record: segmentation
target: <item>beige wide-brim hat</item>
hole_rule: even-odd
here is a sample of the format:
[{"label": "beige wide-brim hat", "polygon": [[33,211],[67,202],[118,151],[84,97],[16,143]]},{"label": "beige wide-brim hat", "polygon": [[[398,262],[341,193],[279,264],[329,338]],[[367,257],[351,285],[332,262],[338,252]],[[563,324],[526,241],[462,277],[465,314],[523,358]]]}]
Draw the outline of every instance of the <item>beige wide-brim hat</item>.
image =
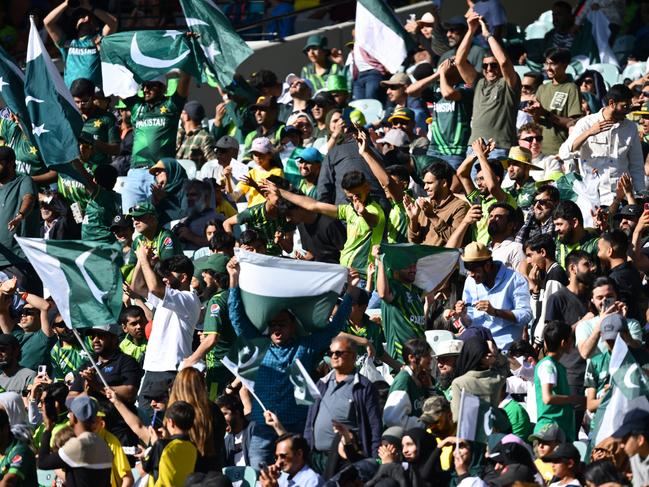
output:
[{"label": "beige wide-brim hat", "polygon": [[463,257],[462,258],[463,262],[479,262],[488,260],[492,258],[491,251],[487,248],[485,244],[478,242],[472,242],[465,246]]},{"label": "beige wide-brim hat", "polygon": [[416,21],[417,25],[421,27],[423,25],[432,25],[435,23],[435,19],[432,13],[428,12],[427,12],[422,15],[421,19],[417,20]]},{"label": "beige wide-brim hat", "polygon": [[542,168],[532,164],[532,154],[530,150],[519,146],[514,146],[510,148],[508,156],[504,156],[499,159],[503,165],[505,169],[511,164],[521,166],[525,166],[532,170],[543,170]]}]

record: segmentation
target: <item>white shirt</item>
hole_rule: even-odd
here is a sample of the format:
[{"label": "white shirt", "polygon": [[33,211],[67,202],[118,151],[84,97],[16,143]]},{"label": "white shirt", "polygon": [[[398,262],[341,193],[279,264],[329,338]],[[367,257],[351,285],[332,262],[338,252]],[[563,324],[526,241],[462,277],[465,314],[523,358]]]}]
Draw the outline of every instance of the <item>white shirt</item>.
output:
[{"label": "white shirt", "polygon": [[279,487],[321,487],[324,483],[322,477],[309,467],[306,465],[290,479],[287,473],[282,472],[278,480]]},{"label": "white shirt", "polygon": [[199,318],[200,312],[200,301],[197,295],[190,291],[183,291],[166,287],[163,300],[149,292],[148,300],[155,308],[151,333],[148,343],[143,366],[145,371],[175,371],[181,361],[192,354],[192,340],[195,326]]},{"label": "white shirt", "polygon": [[533,164],[543,169],[542,171],[536,170],[529,172],[530,176],[536,181],[547,181],[554,173],[564,173],[560,159],[552,155],[547,156],[541,153],[537,158],[532,160],[532,164]]},{"label": "white shirt", "polygon": [[525,254],[523,250],[522,244],[514,241],[513,237],[511,237],[498,244],[492,244],[492,258],[505,264],[505,266],[517,271],[520,264],[525,258]]},{"label": "white shirt", "polygon": [[[581,174],[586,183],[595,176],[599,181],[598,186],[601,205],[610,205],[614,199],[616,184],[624,172],[629,172],[636,191],[641,191],[645,189],[644,176],[644,159],[642,155],[641,143],[636,124],[627,119],[613,125],[609,130],[590,137],[584,142],[578,151],[571,150],[575,140],[579,135],[588,130],[599,121],[604,120],[603,109],[597,113],[583,117],[575,125],[568,138],[561,146],[559,152],[560,158],[566,160],[575,155],[580,159]],[[593,169],[597,170],[598,175],[593,175]]]}]

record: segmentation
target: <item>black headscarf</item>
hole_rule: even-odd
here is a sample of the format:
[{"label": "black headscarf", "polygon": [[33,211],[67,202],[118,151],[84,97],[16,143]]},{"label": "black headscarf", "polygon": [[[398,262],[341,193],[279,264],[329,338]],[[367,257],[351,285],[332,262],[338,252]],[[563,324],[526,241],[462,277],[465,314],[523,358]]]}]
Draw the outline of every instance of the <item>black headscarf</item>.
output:
[{"label": "black headscarf", "polygon": [[465,341],[455,367],[455,377],[459,377],[472,370],[480,370],[480,363],[482,359],[489,351],[489,350],[486,340],[479,336],[475,336]]}]

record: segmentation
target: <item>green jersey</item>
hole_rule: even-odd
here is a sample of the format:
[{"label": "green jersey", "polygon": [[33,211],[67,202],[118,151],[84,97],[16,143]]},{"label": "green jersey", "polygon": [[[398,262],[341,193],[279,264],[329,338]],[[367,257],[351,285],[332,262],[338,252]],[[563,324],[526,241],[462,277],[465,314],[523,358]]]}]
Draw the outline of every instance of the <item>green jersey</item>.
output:
[{"label": "green jersey", "polygon": [[81,347],[77,345],[62,344],[59,342],[54,345],[51,350],[50,355],[52,367],[52,376],[55,381],[64,380],[67,374],[75,372],[80,368],[82,364],[88,360],[88,357]]},{"label": "green jersey", "polygon": [[147,341],[145,337],[140,345],[138,345],[132,340],[131,336],[127,334],[123,340],[121,341],[119,346],[121,351],[135,359],[142,367],[146,351],[147,345]]},{"label": "green jersey", "polygon": [[408,229],[409,221],[403,202],[390,201],[391,208],[389,214],[387,224],[387,243],[408,243]]},{"label": "green jersey", "polygon": [[551,356],[546,356],[536,364],[534,375],[534,379],[537,408],[537,420],[535,432],[539,431],[543,425],[554,422],[563,430],[566,435],[566,439],[571,442],[575,440],[575,418],[574,409],[571,404],[560,405],[552,404],[544,404],[542,397],[542,384],[552,384],[552,395],[571,395],[568,383],[566,368]]},{"label": "green jersey", "polygon": [[19,342],[21,350],[21,355],[20,366],[28,368],[38,372],[38,366],[43,365],[50,366],[50,351],[57,341],[56,335],[49,337],[40,329],[34,332],[26,332],[17,325],[12,332]]},{"label": "green jersey", "polygon": [[59,194],[71,204],[77,203],[81,211],[84,212],[87,205],[91,198],[91,195],[85,185],[65,174],[59,173],[57,183]]},{"label": "green jersey", "polygon": [[582,250],[588,253],[597,260],[599,235],[592,233],[587,233],[581,241],[573,244],[567,244],[562,242],[557,239],[556,252],[555,256],[558,263],[565,269],[566,267],[565,261],[568,255],[575,250]]},{"label": "green jersey", "polygon": [[65,62],[64,75],[64,79],[66,86],[70,87],[73,81],[80,78],[85,78],[90,80],[98,87],[102,87],[101,67],[101,63],[98,44],[102,37],[98,33],[63,42],[63,46],[58,46]]},{"label": "green jersey", "polygon": [[346,240],[340,254],[340,264],[346,267],[357,269],[362,276],[366,275],[368,263],[370,262],[372,246],[380,244],[382,239],[385,226],[385,217],[382,207],[376,202],[369,199],[366,202],[366,208],[367,212],[377,217],[377,223],[372,229],[362,216],[358,215],[351,204],[339,205],[337,208],[337,218],[342,221],[346,222]]},{"label": "green jersey", "polygon": [[317,184],[312,184],[308,182],[304,179],[301,179],[298,184],[298,190],[303,194],[313,199],[317,199]]},{"label": "green jersey", "polygon": [[381,317],[387,345],[387,353],[397,360],[403,363],[402,351],[403,345],[408,339],[424,337],[425,325],[424,306],[421,297],[421,291],[414,286],[390,278],[388,281],[393,300],[389,303],[384,300],[381,301]]},{"label": "green jersey", "polygon": [[154,253],[161,261],[169,258],[175,255],[183,255],[182,247],[174,234],[168,230],[162,228],[154,237],[152,240],[148,240],[145,236],[141,234],[136,237],[133,242],[131,256],[131,261],[128,263],[135,265],[137,262],[136,251],[139,246],[143,244],[153,248]]},{"label": "green jersey", "polygon": [[[85,120],[81,134],[85,139],[99,141],[110,144],[120,144],[120,139],[119,132],[116,124],[116,120],[113,114],[103,110],[98,109]],[[106,164],[111,162],[111,156],[105,153],[97,151],[93,151],[88,163],[93,169],[102,164]]]},{"label": "green jersey", "polygon": [[[490,238],[488,231],[489,209],[497,202],[496,198],[490,195],[487,197],[484,197],[477,188],[466,197],[471,203],[475,197],[479,198],[481,203],[482,216],[480,220],[475,224],[473,240],[488,245]],[[506,196],[505,202],[515,208],[517,208],[517,202],[515,197],[511,195],[507,189],[502,189]]]},{"label": "green jersey", "polygon": [[512,195],[516,200],[518,207],[522,209],[522,210],[526,210],[532,206],[534,202],[534,197],[536,194],[536,186],[534,180],[530,179],[519,189],[514,186],[507,188],[508,193]]},{"label": "green jersey", "polygon": [[137,96],[124,100],[125,104],[131,109],[131,121],[134,128],[131,168],[148,168],[164,157],[174,157],[176,152],[176,142],[179,120],[186,98],[176,93],[152,104],[145,102]]},{"label": "green jersey", "polygon": [[4,456],[0,461],[0,480],[4,478],[7,474],[13,474],[17,476],[19,480],[15,485],[18,487],[38,487],[36,463],[35,455],[28,445],[15,438],[14,437],[3,452]]},{"label": "green jersey", "polygon": [[274,242],[276,232],[289,232],[294,230],[294,226],[288,223],[284,217],[279,216],[276,218],[269,218],[266,209],[265,203],[261,203],[245,209],[237,215],[237,223],[257,231],[264,240],[266,245],[266,250],[269,255],[281,255],[282,251],[280,247]]},{"label": "green jersey", "polygon": [[87,203],[82,224],[81,231],[82,240],[99,241],[110,243],[116,242],[114,234],[110,231],[110,227],[115,216],[121,213],[118,196],[115,192],[107,190],[98,186],[96,190]]},{"label": "green jersey", "polygon": [[[343,331],[348,334],[367,339],[374,346],[376,353],[376,357],[380,358],[384,352],[383,344],[385,340],[381,327],[376,323],[369,319],[368,315],[363,315],[362,322],[358,326],[348,321],[346,328]],[[357,356],[360,358],[367,354],[366,348],[358,345],[357,350]]]},{"label": "green jersey", "polygon": [[23,133],[18,124],[10,120],[0,118],[0,145],[6,145],[10,147],[14,150],[16,157],[16,173],[33,176],[45,173],[47,169],[36,146],[32,145],[29,140]]},{"label": "green jersey", "polygon": [[214,295],[207,303],[205,309],[204,327],[203,334],[217,334],[218,338],[216,346],[207,354],[206,363],[208,368],[220,367],[222,358],[225,357],[230,350],[236,339],[236,335],[232,326],[229,318],[227,302],[228,302],[229,290],[224,290]]},{"label": "green jersey", "polygon": [[428,391],[426,388],[418,386],[412,377],[412,372],[409,367],[405,367],[395,376],[394,380],[389,389],[389,394],[394,392],[401,391],[406,392],[411,404],[411,411],[410,415],[418,417],[421,416],[423,404],[428,395]]},{"label": "green jersey", "polygon": [[454,87],[462,97],[457,101],[445,99],[441,93],[441,89],[438,84],[430,98],[434,104],[432,122],[430,126],[431,140],[428,150],[447,155],[464,155],[466,150],[471,130],[471,119],[473,108],[473,90],[465,84],[459,84]]}]

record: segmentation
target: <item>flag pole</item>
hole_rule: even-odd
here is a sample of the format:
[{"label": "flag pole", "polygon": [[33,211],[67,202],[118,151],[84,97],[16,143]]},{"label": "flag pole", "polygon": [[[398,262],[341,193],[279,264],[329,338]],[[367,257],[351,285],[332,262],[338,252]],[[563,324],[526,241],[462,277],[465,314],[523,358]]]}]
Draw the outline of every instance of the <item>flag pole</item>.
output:
[{"label": "flag pole", "polygon": [[81,337],[76,329],[72,327],[72,331],[84,351],[88,356],[99,378],[103,384],[106,388],[110,388],[110,387],[101,372],[96,362],[86,347]]},{"label": "flag pole", "polygon": [[462,418],[464,406],[465,392],[465,390],[466,389],[462,388],[459,408],[458,415],[458,422],[456,434],[456,443],[455,447],[456,451],[459,450],[459,442],[460,444],[459,431],[460,426],[462,423]]},{"label": "flag pole", "polygon": [[[244,387],[246,386],[247,381],[241,377],[241,375],[226,362],[228,361],[223,360],[222,363],[233,375],[239,379]],[[251,387],[246,387],[246,388],[251,394],[261,407],[264,413],[268,410],[264,405]]]}]

